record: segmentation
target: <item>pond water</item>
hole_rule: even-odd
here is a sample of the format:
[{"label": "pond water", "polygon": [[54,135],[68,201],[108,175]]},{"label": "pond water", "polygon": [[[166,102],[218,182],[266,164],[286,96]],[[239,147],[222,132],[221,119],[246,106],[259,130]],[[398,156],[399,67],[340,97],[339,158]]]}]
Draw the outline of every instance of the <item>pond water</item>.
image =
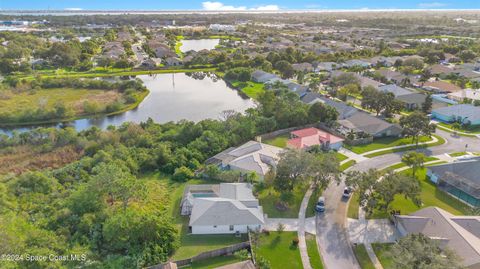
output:
[{"label": "pond water", "polygon": [[200,39],[198,40],[181,40],[182,44],[180,48],[181,52],[186,52],[191,50],[196,51],[200,51],[205,49],[207,50],[211,50],[215,48],[219,43],[220,39]]},{"label": "pond water", "polygon": [[[150,90],[149,94],[137,108],[121,114],[112,116],[102,116],[95,118],[81,119],[66,123],[51,125],[46,125],[59,127],[68,126],[72,126],[78,131],[84,130],[94,126],[104,129],[110,125],[118,126],[125,122],[132,122],[139,123],[151,118],[158,123],[163,123],[171,121],[178,121],[184,119],[197,122],[206,119],[219,119],[223,111],[228,110],[234,110],[238,112],[243,112],[247,109],[255,106],[253,100],[241,95],[238,91],[231,89],[223,80],[218,79],[214,76],[203,73],[193,73],[190,76],[181,72],[176,74],[163,74],[138,76],[144,83],[146,87]],[[14,130],[22,132],[39,126],[29,126],[31,127],[0,128],[0,133],[10,134]]]}]

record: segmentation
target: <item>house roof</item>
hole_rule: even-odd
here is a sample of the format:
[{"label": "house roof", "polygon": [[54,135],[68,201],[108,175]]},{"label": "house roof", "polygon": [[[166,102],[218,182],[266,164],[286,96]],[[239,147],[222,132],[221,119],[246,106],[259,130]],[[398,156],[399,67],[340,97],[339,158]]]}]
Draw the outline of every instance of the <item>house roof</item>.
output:
[{"label": "house roof", "polygon": [[392,93],[397,97],[399,96],[411,94],[412,92],[406,89],[401,87],[394,84],[390,84],[388,85],[384,85],[379,87],[379,91],[380,90],[384,92],[388,92]]},{"label": "house roof", "polygon": [[477,107],[470,104],[458,104],[456,105],[448,106],[435,109],[431,112],[434,113],[441,114],[450,117],[455,117],[459,116],[463,118],[467,118],[468,120],[473,122],[480,121],[480,107]]},{"label": "house roof", "polygon": [[338,123],[345,127],[349,129],[358,130],[371,135],[375,135],[382,132],[387,129],[392,127],[401,130],[401,127],[370,115],[364,112],[358,111],[358,112],[347,118],[343,120],[339,120]]},{"label": "house roof", "polygon": [[[465,266],[477,265],[480,264],[480,238],[475,234],[470,232],[463,226],[468,226],[466,222],[461,223],[462,219],[466,217],[457,217],[437,207],[427,207],[416,212],[410,215],[405,215],[395,216],[396,219],[409,234],[421,233],[433,239],[440,239],[442,244],[458,254],[457,255],[461,257]],[[469,223],[476,225],[480,222],[480,216],[469,218]]]},{"label": "house roof", "polygon": [[444,81],[428,81],[423,84],[423,87],[430,88],[438,91],[447,92],[454,92],[462,90],[460,87],[448,82]]},{"label": "house roof", "polygon": [[307,92],[309,93],[307,93],[301,97],[301,99],[304,103],[311,104],[318,102],[320,102],[324,104],[334,108],[338,113],[338,118],[340,119],[344,119],[351,116],[352,115],[357,112],[359,110],[342,102],[336,101],[325,97],[317,93]]},{"label": "house roof", "polygon": [[454,186],[469,194],[480,199],[480,157],[472,160],[451,163],[432,166],[428,168],[431,171],[441,179],[446,181],[456,185]]},{"label": "house roof", "polygon": [[344,141],[344,139],[324,131],[312,127],[291,132],[294,138],[288,140],[287,143],[289,146],[300,149],[322,144],[328,142],[332,144]]},{"label": "house roof", "polygon": [[238,200],[213,197],[215,198],[196,198],[193,206],[189,224],[191,226],[197,225],[200,226],[225,225],[259,225],[264,224],[264,219],[262,207],[259,206],[254,208],[250,208]]},{"label": "house roof", "polygon": [[221,158],[221,162],[225,165],[235,166],[244,170],[255,172],[259,175],[263,176],[268,173],[273,163],[279,159],[279,154],[284,150],[281,148],[269,145],[254,141],[250,141],[242,145],[227,152],[224,152],[220,155],[216,155],[217,158]]}]

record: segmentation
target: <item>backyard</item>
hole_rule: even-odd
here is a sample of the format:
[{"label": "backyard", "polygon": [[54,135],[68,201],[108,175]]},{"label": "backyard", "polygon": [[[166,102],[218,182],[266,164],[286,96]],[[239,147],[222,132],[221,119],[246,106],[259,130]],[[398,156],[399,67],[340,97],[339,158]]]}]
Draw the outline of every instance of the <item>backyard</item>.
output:
[{"label": "backyard", "polygon": [[234,235],[195,235],[189,234],[188,228],[189,216],[180,216],[180,204],[185,186],[189,184],[213,184],[219,182],[205,181],[207,180],[194,179],[181,183],[173,181],[170,177],[159,173],[152,173],[144,176],[143,179],[150,180],[157,180],[165,184],[165,187],[171,190],[169,200],[170,205],[169,209],[173,220],[177,227],[180,233],[180,246],[173,255],[172,260],[178,260],[192,257],[204,252],[220,248],[242,242],[249,240],[246,234],[239,238]]},{"label": "backyard", "polygon": [[270,268],[274,269],[278,268],[299,269],[303,268],[299,250],[298,247],[293,245],[292,242],[293,239],[297,238],[297,232],[271,232],[268,234],[264,233],[260,235],[259,245],[255,253],[256,257],[262,257],[266,259],[270,262]]},{"label": "backyard", "polygon": [[239,89],[248,96],[253,99],[257,99],[259,94],[265,91],[264,88],[264,84],[251,81],[243,82],[238,81],[234,81],[231,85],[237,89]]},{"label": "backyard", "polygon": [[282,148],[286,148],[288,139],[290,138],[290,134],[288,133],[284,134],[283,134],[270,139],[266,139],[263,141],[262,141],[263,143],[271,145]]}]

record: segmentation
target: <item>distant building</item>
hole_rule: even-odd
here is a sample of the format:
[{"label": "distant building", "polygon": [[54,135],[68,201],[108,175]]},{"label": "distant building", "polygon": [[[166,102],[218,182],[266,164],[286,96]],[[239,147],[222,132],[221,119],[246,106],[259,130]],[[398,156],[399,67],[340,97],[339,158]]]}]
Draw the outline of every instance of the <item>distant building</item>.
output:
[{"label": "distant building", "polygon": [[394,84],[389,84],[391,85],[384,85],[379,87],[379,90],[385,92],[389,92],[393,94],[394,94],[395,98],[396,99],[404,104],[406,109],[411,110],[418,109],[416,108],[421,108],[422,104],[424,103],[426,99],[426,95],[418,93],[416,93],[401,87]]},{"label": "distant building", "polygon": [[480,125],[480,107],[476,107],[470,104],[457,104],[459,105],[454,105],[440,108],[432,110],[432,118],[437,119],[441,121],[452,123],[453,122],[459,122],[465,124],[476,125],[474,126]]},{"label": "distant building", "polygon": [[236,29],[237,28],[233,25],[214,24],[213,24],[212,23],[209,27],[209,30],[219,32],[234,32]]},{"label": "distant building", "polygon": [[346,136],[351,132],[359,134],[360,133],[367,134],[375,138],[386,137],[396,137],[400,136],[402,132],[402,128],[396,124],[392,124],[388,122],[361,111],[358,111],[351,116],[345,119],[337,121],[340,125],[339,130],[342,134]]},{"label": "distant building", "polygon": [[266,72],[262,70],[256,70],[251,74],[253,82],[264,83],[268,82],[274,79],[279,79],[279,77],[277,75]]}]

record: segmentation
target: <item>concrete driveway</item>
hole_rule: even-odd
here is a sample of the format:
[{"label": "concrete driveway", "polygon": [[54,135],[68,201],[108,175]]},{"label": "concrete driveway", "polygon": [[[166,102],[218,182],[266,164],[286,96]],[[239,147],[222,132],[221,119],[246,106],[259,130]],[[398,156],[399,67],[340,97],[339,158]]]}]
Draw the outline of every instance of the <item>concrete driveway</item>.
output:
[{"label": "concrete driveway", "polygon": [[[267,218],[265,221],[265,226],[264,224],[265,229],[269,230],[270,231],[276,231],[279,223],[281,223],[285,225],[285,231],[298,231],[298,228],[299,222],[297,218]],[[306,218],[305,223],[305,231],[312,234],[316,234],[316,221],[315,217],[309,217],[311,218]]]},{"label": "concrete driveway", "polygon": [[346,203],[341,197],[345,186],[343,183],[338,185],[334,182],[325,190],[323,195],[325,199],[326,208],[325,212],[317,214],[317,243],[326,268],[331,269],[343,269],[347,268],[352,269],[361,269],[357,261],[347,237],[347,231],[345,226],[346,220]]}]

